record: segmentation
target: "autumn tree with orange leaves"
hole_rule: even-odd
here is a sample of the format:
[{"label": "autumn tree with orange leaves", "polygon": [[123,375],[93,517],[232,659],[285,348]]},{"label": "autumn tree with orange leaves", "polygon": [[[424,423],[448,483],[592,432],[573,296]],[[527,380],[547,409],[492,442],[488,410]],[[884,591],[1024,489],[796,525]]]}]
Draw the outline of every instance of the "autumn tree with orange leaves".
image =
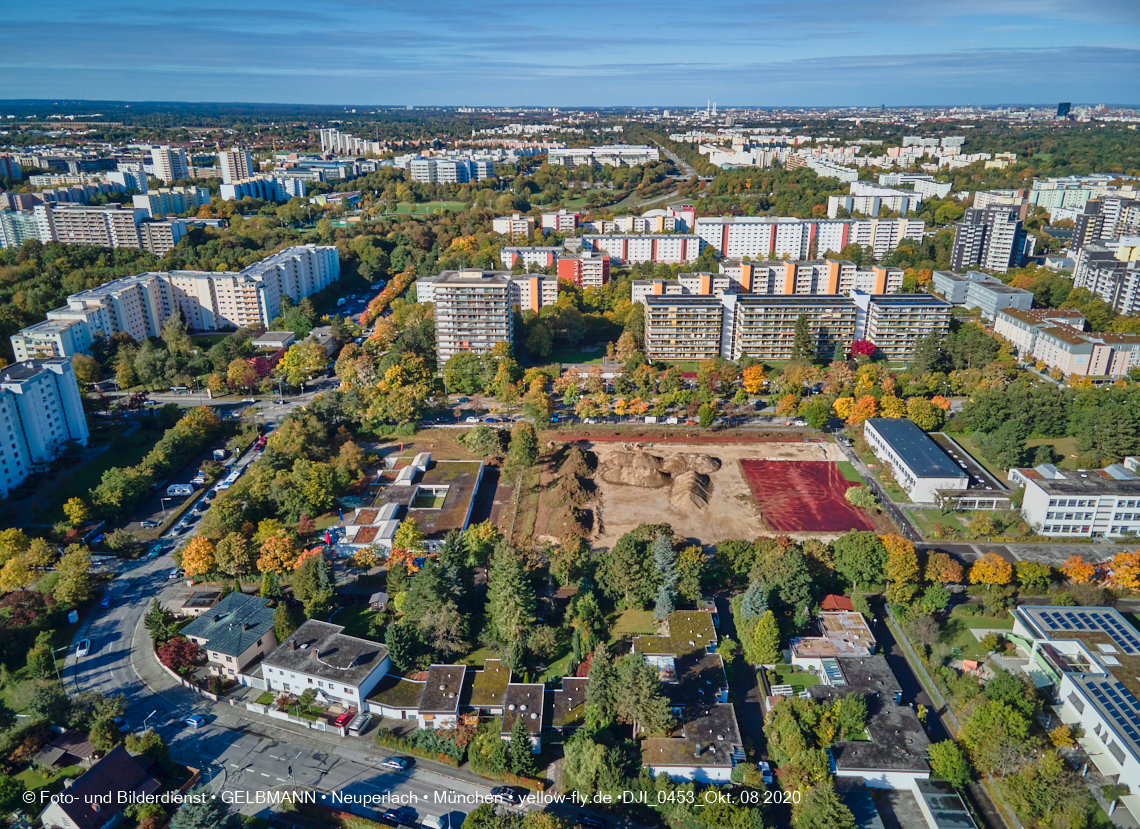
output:
[{"label": "autumn tree with orange leaves", "polygon": [[991,587],[995,585],[1001,586],[1009,583],[1013,576],[1013,566],[999,555],[992,552],[985,554],[972,565],[969,572],[969,580],[971,584],[985,584]]},{"label": "autumn tree with orange leaves", "polygon": [[848,425],[860,425],[868,419],[876,417],[878,413],[878,402],[872,395],[864,395],[857,400],[852,407],[851,412],[846,421]]},{"label": "autumn tree with orange leaves", "polygon": [[262,572],[272,571],[279,574],[292,568],[297,558],[297,551],[292,538],[284,535],[274,535],[267,538],[262,544],[257,564],[258,570]]},{"label": "autumn tree with orange leaves", "polygon": [[1060,570],[1065,577],[1071,582],[1076,584],[1089,582],[1095,577],[1096,569],[1094,565],[1088,562],[1079,555],[1075,554],[1069,556],[1061,566]]},{"label": "autumn tree with orange leaves", "polygon": [[913,597],[920,574],[918,559],[914,546],[909,540],[898,534],[888,533],[879,537],[887,553],[884,569],[889,583],[887,592],[888,602],[908,604]]},{"label": "autumn tree with orange leaves", "polygon": [[187,576],[192,576],[211,572],[215,565],[215,547],[208,539],[202,536],[195,536],[188,541],[182,551],[181,565]]},{"label": "autumn tree with orange leaves", "polygon": [[924,572],[925,579],[930,582],[949,583],[962,583],[964,576],[963,566],[948,554],[940,552],[934,552],[929,555]]},{"label": "autumn tree with orange leaves", "polygon": [[1131,590],[1140,589],[1140,550],[1132,552],[1120,552],[1112,559],[1113,573],[1112,579],[1113,583]]},{"label": "autumn tree with orange leaves", "polygon": [[766,378],[766,373],[764,367],[760,364],[751,366],[743,370],[742,377],[742,383],[744,390],[750,394],[760,394],[763,390],[763,385]]}]

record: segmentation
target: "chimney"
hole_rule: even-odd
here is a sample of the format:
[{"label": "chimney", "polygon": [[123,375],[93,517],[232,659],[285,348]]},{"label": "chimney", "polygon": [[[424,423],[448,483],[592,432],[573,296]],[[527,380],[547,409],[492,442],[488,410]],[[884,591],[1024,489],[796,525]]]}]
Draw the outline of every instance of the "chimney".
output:
[{"label": "chimney", "polygon": [[320,660],[319,659],[319,649],[318,649],[314,647],[311,652],[314,659]]},{"label": "chimney", "polygon": [[701,757],[701,743],[699,742],[694,743],[695,757]]},{"label": "chimney", "polygon": [[290,651],[295,651],[297,648],[295,640],[291,639],[289,641],[289,645]]}]

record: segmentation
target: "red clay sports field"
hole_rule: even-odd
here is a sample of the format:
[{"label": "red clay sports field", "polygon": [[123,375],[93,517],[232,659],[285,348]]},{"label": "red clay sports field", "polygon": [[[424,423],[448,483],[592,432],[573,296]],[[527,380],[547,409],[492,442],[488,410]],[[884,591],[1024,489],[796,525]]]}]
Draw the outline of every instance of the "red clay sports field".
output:
[{"label": "red clay sports field", "polygon": [[849,487],[860,485],[846,481],[835,462],[823,461],[741,460],[741,465],[766,522],[775,531],[841,532],[852,529],[873,530],[873,526],[859,510],[846,501],[844,494]]}]

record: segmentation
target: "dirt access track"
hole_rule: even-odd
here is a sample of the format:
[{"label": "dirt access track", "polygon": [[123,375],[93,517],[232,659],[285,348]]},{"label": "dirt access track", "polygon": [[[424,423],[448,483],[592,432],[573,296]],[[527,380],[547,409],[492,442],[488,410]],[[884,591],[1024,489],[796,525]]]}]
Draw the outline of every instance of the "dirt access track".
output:
[{"label": "dirt access track", "polygon": [[[676,454],[706,454],[720,461],[720,468],[708,474],[709,496],[707,509],[679,509],[674,508],[669,486],[650,488],[611,483],[595,474],[596,498],[596,532],[591,541],[595,547],[611,548],[622,535],[643,523],[669,523],[678,535],[706,545],[734,538],[751,540],[761,536],[777,534],[764,521],[740,462],[744,459],[835,461],[844,460],[835,444],[782,441],[724,442],[658,442],[650,440],[636,445],[665,462]],[[597,456],[599,468],[628,451],[633,444],[607,440],[594,442],[584,437],[578,445],[587,448]],[[838,534],[805,533],[787,533],[796,538],[829,538]]]}]

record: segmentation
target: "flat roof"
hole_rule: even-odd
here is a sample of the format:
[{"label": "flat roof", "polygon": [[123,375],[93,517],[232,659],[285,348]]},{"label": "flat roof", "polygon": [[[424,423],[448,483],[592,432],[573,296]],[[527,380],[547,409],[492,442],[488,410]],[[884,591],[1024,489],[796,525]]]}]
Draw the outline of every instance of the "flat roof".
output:
[{"label": "flat roof", "polygon": [[710,612],[699,611],[675,611],[666,618],[664,626],[667,633],[660,635],[641,635],[634,638],[634,651],[643,654],[667,654],[678,655],[707,650],[708,646],[718,641]]},{"label": "flat roof", "polygon": [[1095,496],[1116,493],[1132,496],[1140,494],[1140,477],[1132,478],[1118,478],[1108,474],[1102,474],[1104,470],[1091,470],[1083,473],[1057,469],[1058,477],[1046,477],[1035,467],[1036,475],[1028,476],[1045,494],[1055,495]]},{"label": "flat roof", "polygon": [[458,710],[466,668],[466,665],[451,665],[433,664],[429,669],[419,709],[422,713],[454,713]]},{"label": "flat roof", "polygon": [[[398,505],[404,509],[404,518],[415,518],[428,538],[438,539],[452,529],[463,530],[471,508],[482,473],[483,461],[432,460],[425,471],[419,473],[412,486],[390,485],[380,487],[372,507],[380,512],[372,520],[383,520],[383,509],[389,505]],[[446,487],[447,491],[439,508],[414,507],[415,500],[420,487]],[[356,543],[362,543],[358,534]]]},{"label": "flat roof", "polygon": [[397,674],[387,674],[375,687],[368,697],[368,701],[392,708],[401,709],[418,709],[425,687],[425,682],[412,680]]},{"label": "flat roof", "polygon": [[916,779],[913,785],[914,794],[925,806],[934,823],[931,829],[977,829],[976,825],[961,797],[949,782],[941,780]]},{"label": "flat roof", "polygon": [[585,722],[586,692],[588,685],[588,678],[563,677],[561,688],[555,690],[550,694],[551,702],[548,720],[550,726],[556,728],[573,728],[582,726]]},{"label": "flat roof", "polygon": [[957,466],[932,439],[909,419],[901,418],[871,418],[865,421],[867,427],[874,429],[896,454],[900,456],[914,474],[920,478],[968,478],[967,473]]},{"label": "flat roof", "polygon": [[507,687],[502,722],[502,735],[509,735],[517,717],[523,716],[528,730],[531,734],[538,734],[542,731],[545,685],[539,684],[510,683]]},{"label": "flat roof", "polygon": [[847,684],[843,686],[815,685],[808,689],[815,700],[828,701],[854,693],[863,694],[867,703],[868,713],[866,730],[870,739],[833,743],[830,750],[837,769],[860,771],[903,771],[924,772],[929,770],[926,758],[931,743],[910,704],[896,704],[894,694],[902,688],[883,655],[865,657],[848,657],[838,660]]},{"label": "flat roof", "polygon": [[729,703],[715,703],[705,707],[694,706],[691,710],[686,709],[682,735],[678,737],[652,737],[642,740],[642,753],[643,765],[650,766],[697,767],[733,767],[733,753],[743,745],[733,706]]},{"label": "flat roof", "polygon": [[477,708],[489,708],[502,707],[505,703],[506,690],[511,678],[511,670],[503,665],[500,660],[489,659],[485,662],[484,669],[477,671],[467,671],[469,681],[463,704]]},{"label": "flat roof", "polygon": [[341,685],[357,687],[387,660],[388,652],[385,645],[343,634],[344,626],[309,619],[263,661],[264,665],[332,680]]}]

